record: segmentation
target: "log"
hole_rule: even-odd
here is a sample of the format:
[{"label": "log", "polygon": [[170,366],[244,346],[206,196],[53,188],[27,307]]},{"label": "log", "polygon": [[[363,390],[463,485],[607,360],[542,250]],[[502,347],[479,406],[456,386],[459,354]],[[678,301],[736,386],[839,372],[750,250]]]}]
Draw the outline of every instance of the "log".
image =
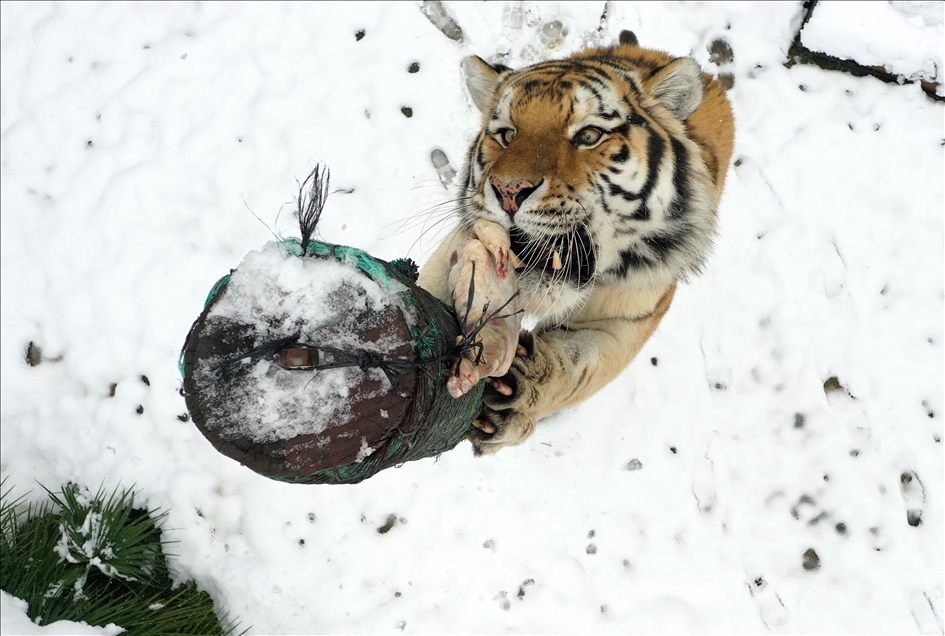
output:
[{"label": "log", "polygon": [[263,476],[285,482],[313,484],[357,483],[386,468],[449,451],[470,433],[481,408],[483,382],[458,400],[447,393],[447,381],[457,357],[456,340],[461,334],[454,310],[416,285],[416,266],[406,258],[388,263],[355,248],[309,240],[303,226],[303,239],[277,240],[248,255],[239,266],[215,285],[187,337],[180,358],[184,398],[195,425],[217,450]]}]

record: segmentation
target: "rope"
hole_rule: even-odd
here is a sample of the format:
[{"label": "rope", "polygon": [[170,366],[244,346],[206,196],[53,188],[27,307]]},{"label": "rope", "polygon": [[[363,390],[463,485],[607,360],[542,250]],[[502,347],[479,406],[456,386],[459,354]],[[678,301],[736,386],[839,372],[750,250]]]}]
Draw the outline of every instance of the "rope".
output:
[{"label": "rope", "polygon": [[[240,355],[227,358],[213,367],[225,380],[247,359],[254,363],[264,358],[273,356],[285,348],[294,347],[317,350],[331,355],[335,359],[331,362],[312,366],[304,369],[317,371],[342,368],[358,367],[364,372],[377,367],[385,374],[393,390],[400,390],[397,374],[420,371],[432,378],[430,369],[443,363],[451,364],[461,358],[466,358],[479,365],[483,352],[483,344],[476,341],[477,336],[491,320],[512,317],[523,310],[505,315],[498,315],[519,295],[518,290],[493,313],[488,313],[488,302],[483,309],[483,315],[473,330],[462,336],[453,349],[447,353],[429,360],[413,361],[403,358],[387,359],[374,352],[361,348],[351,351],[347,351],[325,345],[303,342],[300,333],[260,345]],[[468,315],[474,293],[474,283],[471,279],[464,323]]]}]

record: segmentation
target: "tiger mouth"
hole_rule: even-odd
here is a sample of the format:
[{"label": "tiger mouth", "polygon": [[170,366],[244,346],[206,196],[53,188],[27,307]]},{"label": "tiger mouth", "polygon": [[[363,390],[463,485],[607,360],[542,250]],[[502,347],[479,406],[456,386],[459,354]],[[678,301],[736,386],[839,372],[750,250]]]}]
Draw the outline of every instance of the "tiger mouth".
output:
[{"label": "tiger mouth", "polygon": [[584,228],[579,228],[566,234],[559,234],[535,236],[526,233],[518,227],[510,229],[511,251],[518,259],[512,265],[521,273],[536,271],[542,275],[558,280],[565,280],[575,286],[580,287],[587,285],[593,277],[596,266],[595,251],[590,236]]}]

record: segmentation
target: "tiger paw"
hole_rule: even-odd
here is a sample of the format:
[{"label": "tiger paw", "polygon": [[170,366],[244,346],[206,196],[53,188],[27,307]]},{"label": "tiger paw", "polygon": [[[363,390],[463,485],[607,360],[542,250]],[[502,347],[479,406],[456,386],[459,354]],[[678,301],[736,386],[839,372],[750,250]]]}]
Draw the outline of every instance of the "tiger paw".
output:
[{"label": "tiger paw", "polygon": [[484,407],[478,419],[474,423],[476,427],[468,437],[473,446],[473,453],[478,456],[494,454],[503,448],[518,445],[525,441],[533,432],[535,428],[535,420],[524,414],[513,410],[497,411]]},{"label": "tiger paw", "polygon": [[529,331],[522,331],[519,335],[514,357],[506,374],[500,377],[491,378],[482,397],[485,408],[501,412],[512,410],[535,415],[535,420],[544,412],[548,412],[546,402],[560,398],[562,393],[567,392],[567,379],[558,354],[547,341]]},{"label": "tiger paw", "polygon": [[475,423],[477,428],[469,437],[476,455],[496,453],[502,448],[521,444],[533,433],[538,419],[536,415],[540,396],[538,388],[549,376],[548,356],[544,352],[544,344],[528,332],[521,332],[514,359],[508,373],[499,378],[490,378],[483,396],[483,405],[479,418]]}]

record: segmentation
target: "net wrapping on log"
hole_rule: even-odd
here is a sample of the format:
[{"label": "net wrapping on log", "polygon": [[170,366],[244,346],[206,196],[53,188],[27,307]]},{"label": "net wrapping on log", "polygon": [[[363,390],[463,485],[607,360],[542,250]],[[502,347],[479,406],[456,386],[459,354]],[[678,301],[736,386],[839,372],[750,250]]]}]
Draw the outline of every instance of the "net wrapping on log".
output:
[{"label": "net wrapping on log", "polygon": [[[355,283],[342,285],[333,299],[341,304],[335,323],[319,323],[327,306],[307,305],[307,297],[291,298],[292,289],[276,290],[271,307],[258,306],[252,319],[218,315],[228,294],[251,293],[249,274],[241,277],[243,265],[218,281],[209,294],[204,309],[187,336],[180,362],[185,400],[196,425],[217,450],[267,477],[293,483],[356,483],[385,468],[448,451],[469,434],[481,407],[482,385],[458,400],[447,394],[446,383],[456,356],[456,344],[460,331],[452,309],[415,284],[416,266],[406,259],[387,263],[355,248],[320,242],[306,237],[301,241],[291,238],[275,244],[286,259],[295,258],[305,263],[305,271],[315,277],[331,263],[340,263],[380,288],[392,301],[380,308],[360,308],[365,292]],[[281,437],[259,432],[267,420],[253,423],[257,401],[272,401],[287,420],[289,433]],[[319,363],[305,370],[278,366],[279,351],[291,346],[319,350]],[[340,385],[325,374],[345,374],[350,386],[336,391],[342,399],[328,409],[319,393]],[[260,394],[259,383],[272,381],[274,387],[296,386],[295,394],[281,400],[279,390]],[[317,326],[315,335],[295,315],[298,304]],[[329,424],[310,425],[315,413],[324,418],[327,408]],[[351,346],[351,331],[359,332],[360,346]],[[278,287],[282,278],[274,278],[272,286]],[[376,343],[389,343],[385,352]]]}]

